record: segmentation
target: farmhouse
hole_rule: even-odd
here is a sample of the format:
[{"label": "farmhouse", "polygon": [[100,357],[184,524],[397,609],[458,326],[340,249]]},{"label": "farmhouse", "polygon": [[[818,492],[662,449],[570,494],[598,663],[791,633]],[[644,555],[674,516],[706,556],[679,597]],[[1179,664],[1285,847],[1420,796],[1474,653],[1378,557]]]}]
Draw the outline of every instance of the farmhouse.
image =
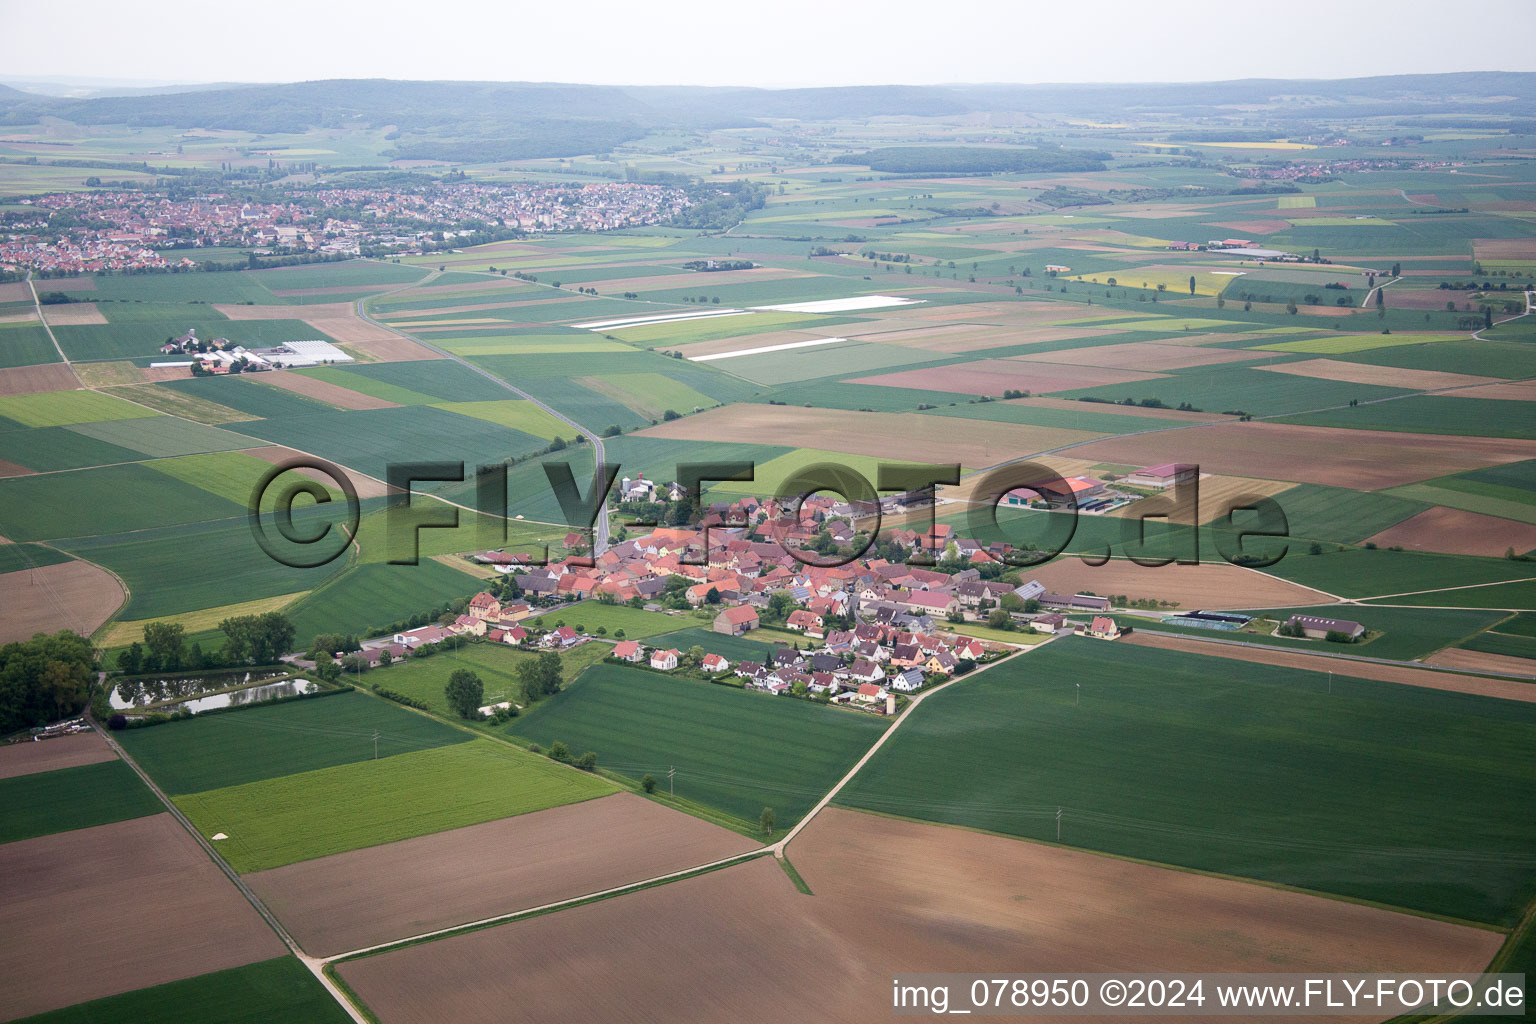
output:
[{"label": "farmhouse", "polygon": [[1120,635],[1120,629],[1113,619],[1102,616],[1095,616],[1088,627],[1087,634],[1092,637],[1100,639],[1111,640],[1117,639]]},{"label": "farmhouse", "polygon": [[786,621],[786,628],[820,638],[823,634],[823,621],[821,617],[805,609],[799,609],[791,612]]},{"label": "farmhouse", "polygon": [[671,671],[678,667],[680,654],[676,649],[658,650],[652,652],[649,662],[651,668],[663,671]]},{"label": "farmhouse", "polygon": [[644,658],[644,650],[637,641],[625,640],[615,645],[612,656],[617,659],[632,663],[638,663]]},{"label": "farmhouse", "polygon": [[1330,633],[1342,633],[1353,639],[1360,637],[1365,631],[1365,627],[1359,622],[1296,614],[1287,621],[1286,625],[1293,628],[1300,628],[1304,636],[1313,639],[1324,639]]},{"label": "farmhouse", "polygon": [[743,605],[722,610],[714,619],[712,626],[714,632],[726,635],[740,635],[759,626],[759,618],[754,608]]},{"label": "farmhouse", "polygon": [[711,653],[705,655],[701,661],[701,666],[705,672],[724,672],[729,670],[730,664],[728,660],[720,655]]}]

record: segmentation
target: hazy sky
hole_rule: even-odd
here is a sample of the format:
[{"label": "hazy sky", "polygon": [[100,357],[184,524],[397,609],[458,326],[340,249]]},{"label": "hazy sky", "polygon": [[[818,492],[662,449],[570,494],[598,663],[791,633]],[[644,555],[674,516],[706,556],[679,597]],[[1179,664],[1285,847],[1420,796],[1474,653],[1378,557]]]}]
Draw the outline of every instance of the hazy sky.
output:
[{"label": "hazy sky", "polygon": [[219,0],[79,1],[0,0],[0,77],[60,76],[167,81],[286,81],[346,77],[773,86],[970,82],[1188,81],[1256,77],[1327,78],[1475,70],[1536,71],[1536,0],[1485,0],[1463,5],[1439,0],[1395,0],[1385,4],[1314,0],[1261,4],[1196,0],[947,2],[802,0],[743,3],[734,0],[577,0],[573,3],[490,0],[332,2],[328,0],[264,0],[255,4],[223,4]]}]

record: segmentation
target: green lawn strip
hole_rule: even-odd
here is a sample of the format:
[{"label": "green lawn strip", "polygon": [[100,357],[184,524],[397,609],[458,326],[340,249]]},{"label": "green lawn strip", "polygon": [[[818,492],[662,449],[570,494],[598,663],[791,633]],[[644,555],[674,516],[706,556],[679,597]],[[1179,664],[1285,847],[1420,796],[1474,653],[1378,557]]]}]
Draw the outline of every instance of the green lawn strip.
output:
[{"label": "green lawn strip", "polygon": [[0,779],[0,806],[6,810],[0,816],[0,844],[150,815],[163,811],[163,806],[126,763],[115,760],[4,779]]},{"label": "green lawn strip", "polygon": [[577,802],[613,793],[616,787],[601,779],[486,738],[177,797],[176,804],[207,837],[220,831],[230,836],[216,847],[236,871],[249,872]]},{"label": "green lawn strip", "polygon": [[786,856],[780,856],[775,859],[799,892],[806,895],[815,895],[808,884]]}]

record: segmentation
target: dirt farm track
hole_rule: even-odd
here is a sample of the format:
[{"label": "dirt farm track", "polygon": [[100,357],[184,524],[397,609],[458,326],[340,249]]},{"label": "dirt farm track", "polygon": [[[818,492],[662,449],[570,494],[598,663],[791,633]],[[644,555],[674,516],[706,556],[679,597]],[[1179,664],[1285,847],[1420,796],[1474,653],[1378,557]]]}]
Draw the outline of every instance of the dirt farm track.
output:
[{"label": "dirt farm track", "polygon": [[772,858],[762,858],[654,889],[339,965],[340,974],[382,1018],[393,1022],[594,1020],[691,1022],[811,1020],[888,1022],[892,964],[921,964],[930,971],[1138,970],[1260,971],[1478,970],[1500,945],[1500,934],[1297,893],[960,830],[828,808],[789,846],[788,855],[816,895],[800,895]]}]

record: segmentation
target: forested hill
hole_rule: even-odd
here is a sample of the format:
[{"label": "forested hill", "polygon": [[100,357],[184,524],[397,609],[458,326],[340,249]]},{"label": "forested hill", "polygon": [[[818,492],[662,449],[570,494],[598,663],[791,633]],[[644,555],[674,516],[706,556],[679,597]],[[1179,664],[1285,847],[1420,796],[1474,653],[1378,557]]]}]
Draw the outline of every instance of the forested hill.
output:
[{"label": "forested hill", "polygon": [[1250,80],[1218,83],[1122,85],[877,86],[775,90],[740,88],[626,87],[541,83],[429,82],[361,79],[162,91],[152,95],[113,95],[82,99],[36,95],[0,86],[0,124],[30,124],[47,115],[78,123],[296,132],[315,127],[396,126],[399,156],[486,160],[568,155],[601,151],[660,127],[741,127],[765,116],[814,120],[898,115],[943,116],[979,112],[1089,115],[1164,110],[1189,115],[1228,112],[1238,103],[1272,120],[1345,114],[1526,113],[1536,101],[1536,74],[1492,72],[1441,75],[1394,76],[1331,81]]}]

